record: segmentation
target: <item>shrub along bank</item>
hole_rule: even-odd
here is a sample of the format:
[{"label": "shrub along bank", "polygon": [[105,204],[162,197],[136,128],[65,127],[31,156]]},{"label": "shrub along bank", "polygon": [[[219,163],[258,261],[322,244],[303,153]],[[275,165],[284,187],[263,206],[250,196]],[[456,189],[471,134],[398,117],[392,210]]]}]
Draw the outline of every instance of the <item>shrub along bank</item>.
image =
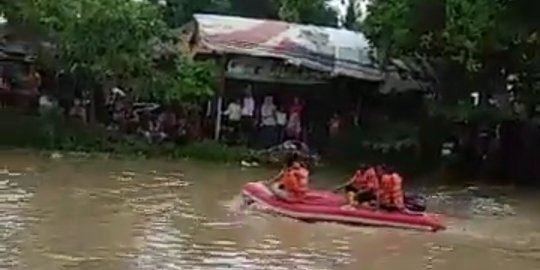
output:
[{"label": "shrub along bank", "polygon": [[250,151],[246,148],[225,146],[212,141],[195,142],[179,145],[172,143],[150,144],[139,136],[119,134],[111,132],[100,126],[84,125],[67,121],[57,112],[53,111],[41,116],[27,115],[21,115],[17,113],[7,112],[0,113],[0,147],[7,149],[14,148],[74,152],[101,153],[109,153],[120,156],[157,157],[164,157],[173,159],[182,158],[189,158],[212,161],[225,162],[237,162],[250,155]]}]

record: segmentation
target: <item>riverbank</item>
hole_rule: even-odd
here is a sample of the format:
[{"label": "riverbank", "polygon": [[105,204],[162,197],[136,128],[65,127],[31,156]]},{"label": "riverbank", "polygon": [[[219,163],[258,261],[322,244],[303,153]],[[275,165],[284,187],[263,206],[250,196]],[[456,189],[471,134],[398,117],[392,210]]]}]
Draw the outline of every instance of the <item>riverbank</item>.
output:
[{"label": "riverbank", "polygon": [[[56,115],[35,116],[12,112],[0,111],[0,150],[12,150],[21,149],[42,152],[47,156],[64,155],[70,155],[114,159],[154,159],[177,160],[191,159],[219,163],[227,163],[240,165],[242,161],[257,158],[257,152],[248,148],[239,146],[235,147],[229,146],[212,141],[204,141],[177,143],[169,142],[157,144],[149,143],[140,136],[136,135],[128,135],[110,131],[99,125],[83,125],[79,123],[67,121],[63,117]],[[445,170],[431,171],[420,170],[421,165],[416,168],[398,168],[407,179],[408,184],[412,182],[419,185],[433,184],[446,185],[475,185],[491,181],[463,180],[464,177],[449,175]],[[347,161],[339,161],[325,160],[321,170],[334,170],[351,174],[355,169],[356,163],[352,158]],[[280,164],[267,164],[263,162],[259,164],[273,167]]]},{"label": "riverbank", "polygon": [[[271,163],[279,163],[274,156],[261,153],[243,146],[229,146],[212,140],[156,143],[150,143],[138,134],[125,134],[107,130],[101,124],[91,125],[70,121],[57,112],[51,112],[41,116],[33,115],[26,115],[16,112],[0,111],[0,138],[0,147],[6,149],[30,149],[40,151],[80,152],[106,154],[111,156],[139,158],[141,157],[152,158],[181,159],[188,158],[219,162],[240,162],[246,159],[258,159],[259,163],[265,163],[271,159]],[[385,160],[382,156],[373,157],[376,154],[371,153],[354,143],[352,138],[344,138],[330,146],[344,155],[327,157],[325,161],[329,166],[350,170],[354,170],[357,166],[359,160],[365,160],[370,158],[376,160]],[[416,166],[409,164],[408,168]],[[415,167],[413,171],[419,171]]]},{"label": "riverbank", "polygon": [[83,154],[88,156],[93,155],[102,157],[125,158],[149,158],[182,159],[188,158],[227,163],[234,162],[239,162],[252,154],[250,150],[244,147],[231,147],[211,141],[190,142],[181,144],[170,142],[166,142],[157,144],[149,143],[140,136],[123,134],[107,130],[99,125],[85,125],[63,119],[61,116],[53,115],[36,116],[32,115],[22,115],[17,113],[3,112],[0,115],[0,148],[5,150],[22,149],[48,152],[75,153]]}]

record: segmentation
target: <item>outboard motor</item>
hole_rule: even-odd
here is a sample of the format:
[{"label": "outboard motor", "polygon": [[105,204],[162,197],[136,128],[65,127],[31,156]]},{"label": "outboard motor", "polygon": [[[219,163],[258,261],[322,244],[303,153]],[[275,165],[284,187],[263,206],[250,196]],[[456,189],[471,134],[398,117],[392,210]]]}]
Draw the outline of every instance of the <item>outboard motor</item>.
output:
[{"label": "outboard motor", "polygon": [[415,194],[406,194],[404,200],[405,205],[408,210],[415,212],[425,212],[427,208],[427,204],[426,199],[424,196]]}]

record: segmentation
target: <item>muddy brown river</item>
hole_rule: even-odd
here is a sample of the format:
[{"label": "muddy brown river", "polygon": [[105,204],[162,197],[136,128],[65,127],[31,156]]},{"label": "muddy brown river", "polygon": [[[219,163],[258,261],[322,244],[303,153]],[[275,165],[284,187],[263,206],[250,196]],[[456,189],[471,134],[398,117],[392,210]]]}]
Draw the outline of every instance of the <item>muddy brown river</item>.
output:
[{"label": "muddy brown river", "polygon": [[[382,269],[418,270],[423,269],[491,269],[503,269],[536,270],[540,268],[540,191],[503,190],[496,195],[515,211],[515,215],[479,214],[470,198],[459,194],[459,190],[448,190],[431,204],[437,210],[450,215],[448,230],[437,234],[391,229],[351,227],[328,223],[306,224],[289,219],[240,210],[239,190],[247,181],[269,177],[274,172],[260,169],[243,169],[236,165],[221,165],[198,163],[188,161],[178,162],[138,160],[126,161],[72,157],[53,158],[37,154],[17,152],[0,152],[0,269],[27,269],[31,270],[84,269],[116,270],[128,269]],[[317,186],[329,186],[326,181],[332,174],[315,173],[313,183]]]}]

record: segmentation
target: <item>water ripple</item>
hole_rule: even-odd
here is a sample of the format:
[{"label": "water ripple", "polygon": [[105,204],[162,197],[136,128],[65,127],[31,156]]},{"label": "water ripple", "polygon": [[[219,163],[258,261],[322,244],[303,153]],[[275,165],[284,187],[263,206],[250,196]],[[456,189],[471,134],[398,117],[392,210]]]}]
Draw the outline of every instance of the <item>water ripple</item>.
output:
[{"label": "water ripple", "polygon": [[[22,215],[23,210],[31,198],[33,194],[27,192],[23,189],[18,187],[17,183],[8,179],[0,180],[0,269],[10,269],[18,267],[19,263],[20,244],[21,240],[17,235],[27,224],[29,220]],[[13,176],[13,173],[3,171],[2,173],[8,176]]]},{"label": "water ripple", "polygon": [[[199,166],[171,164],[163,167],[187,169],[185,173],[151,168],[145,162],[129,163],[106,161],[107,168],[117,168],[111,173],[102,170],[104,164],[96,161],[78,162],[75,167],[66,158],[50,167],[45,163],[23,161],[22,167],[44,168],[39,170],[24,170],[0,169],[0,269],[129,269],[247,269],[251,270],[282,269],[398,269],[408,270],[431,269],[461,269],[469,264],[472,269],[488,269],[499,270],[513,268],[524,270],[540,269],[540,236],[539,217],[534,214],[526,217],[518,210],[515,216],[478,215],[471,207],[488,212],[488,206],[500,212],[501,208],[491,206],[502,202],[490,200],[475,201],[465,196],[447,193],[431,199],[431,203],[448,213],[464,214],[451,219],[450,230],[437,234],[432,234],[377,228],[352,227],[328,223],[307,224],[242,208],[242,200],[235,196],[248,177],[255,178],[248,172],[241,172],[234,168],[223,168],[210,176]],[[26,185],[35,186],[31,193]]]}]

